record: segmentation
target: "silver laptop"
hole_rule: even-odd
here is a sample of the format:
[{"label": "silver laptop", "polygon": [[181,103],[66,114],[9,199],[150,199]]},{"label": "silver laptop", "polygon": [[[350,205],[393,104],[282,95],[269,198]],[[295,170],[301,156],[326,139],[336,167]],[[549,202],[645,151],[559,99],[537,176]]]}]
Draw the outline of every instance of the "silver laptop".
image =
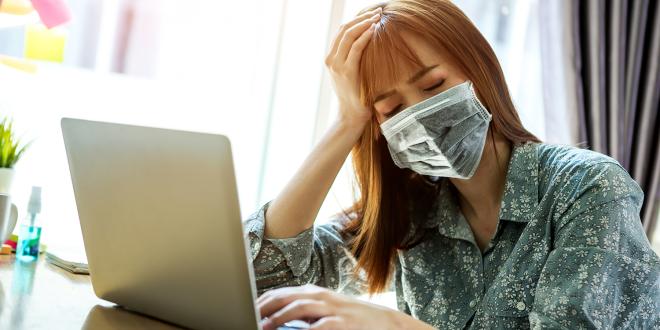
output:
[{"label": "silver laptop", "polygon": [[230,144],[226,136],[63,118],[61,124],[93,288],[97,296],[132,310],[187,327],[202,329],[259,329],[259,315],[254,303],[256,292],[253,272],[248,257],[248,247],[244,239]]}]

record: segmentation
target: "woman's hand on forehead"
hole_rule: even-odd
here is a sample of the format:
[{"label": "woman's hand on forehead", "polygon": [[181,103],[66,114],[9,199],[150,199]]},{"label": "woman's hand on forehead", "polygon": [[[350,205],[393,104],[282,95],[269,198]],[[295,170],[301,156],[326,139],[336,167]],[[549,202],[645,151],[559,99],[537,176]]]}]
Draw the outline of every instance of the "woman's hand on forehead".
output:
[{"label": "woman's hand on forehead", "polygon": [[362,131],[372,116],[371,109],[362,104],[360,97],[360,88],[358,80],[359,65],[363,50],[371,39],[376,23],[380,18],[381,8],[366,12],[349,22],[341,25],[337,35],[334,39],[325,60],[325,64],[330,72],[334,89],[338,97],[340,110],[339,119],[342,123]]}]

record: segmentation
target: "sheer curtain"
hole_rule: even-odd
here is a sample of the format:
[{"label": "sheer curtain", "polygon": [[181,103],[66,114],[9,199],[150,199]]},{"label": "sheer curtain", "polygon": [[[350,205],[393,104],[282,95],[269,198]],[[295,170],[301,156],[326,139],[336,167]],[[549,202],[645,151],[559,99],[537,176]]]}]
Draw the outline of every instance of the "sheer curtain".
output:
[{"label": "sheer curtain", "polygon": [[[312,144],[327,30],[329,1],[314,3],[300,0],[208,1],[141,0],[101,1],[69,0],[74,19],[67,27],[68,38],[64,64],[40,63],[37,74],[29,74],[0,66],[0,89],[4,92],[0,104],[0,112],[14,117],[18,129],[26,139],[35,139],[35,143],[18,166],[13,198],[24,210],[32,184],[44,186],[44,242],[50,245],[81,245],[78,221],[58,121],[62,116],[225,134],[232,140],[242,213],[244,217],[276,194],[308,152]],[[0,44],[10,39],[0,33]]]}]

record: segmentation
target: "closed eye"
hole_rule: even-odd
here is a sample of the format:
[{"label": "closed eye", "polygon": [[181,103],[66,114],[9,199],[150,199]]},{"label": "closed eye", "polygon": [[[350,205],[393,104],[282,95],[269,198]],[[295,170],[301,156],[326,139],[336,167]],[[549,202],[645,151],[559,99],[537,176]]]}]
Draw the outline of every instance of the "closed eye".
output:
[{"label": "closed eye", "polygon": [[383,116],[388,119],[390,118],[400,111],[402,107],[402,104],[400,104],[392,110]]},{"label": "closed eye", "polygon": [[444,82],[444,79],[440,80],[439,82],[432,86],[425,89],[423,90],[427,92],[432,91],[437,88],[441,86]]}]

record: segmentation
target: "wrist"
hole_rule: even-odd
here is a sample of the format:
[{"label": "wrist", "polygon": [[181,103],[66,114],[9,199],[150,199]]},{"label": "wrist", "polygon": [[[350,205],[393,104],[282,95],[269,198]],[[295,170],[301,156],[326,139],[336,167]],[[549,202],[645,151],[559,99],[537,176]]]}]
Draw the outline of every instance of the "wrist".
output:
[{"label": "wrist", "polygon": [[336,121],[335,124],[338,130],[339,130],[343,133],[350,134],[356,136],[360,136],[363,132],[368,124],[369,120],[357,120],[344,118],[340,116]]}]

